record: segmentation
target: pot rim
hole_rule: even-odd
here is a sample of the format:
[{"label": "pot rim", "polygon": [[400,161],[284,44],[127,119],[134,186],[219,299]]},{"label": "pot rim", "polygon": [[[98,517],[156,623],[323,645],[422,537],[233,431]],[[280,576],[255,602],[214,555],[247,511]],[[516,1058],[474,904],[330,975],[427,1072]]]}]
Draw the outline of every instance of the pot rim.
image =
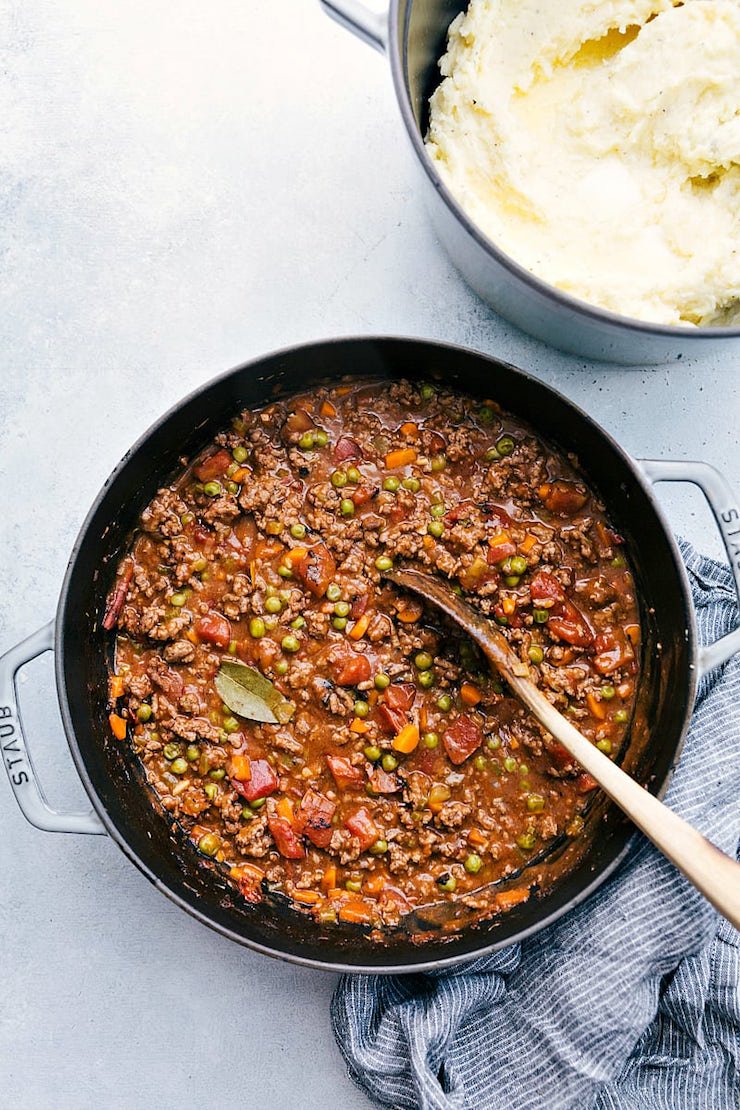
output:
[{"label": "pot rim", "polygon": [[103,804],[89,774],[76,737],[65,681],[65,632],[68,595],[80,550],[86,540],[88,529],[108,493],[110,485],[126,467],[128,460],[144,448],[152,435],[164,427],[180,409],[226,379],[258,369],[264,362],[317,347],[350,343],[394,343],[425,346],[476,358],[506,369],[558,397],[598,431],[624,463],[650,501],[666,537],[683,600],[687,637],[689,682],[684,719],[669,769],[655,794],[659,799],[665,795],[682,752],[691,717],[698,681],[696,620],[687,575],[678,546],[651,484],[639,465],[598,422],[567,396],[535,376],[501,359],[465,346],[413,336],[367,334],[340,336],[292,344],[250,359],[211,378],[174,403],[143,432],[123,456],[102,485],[82,523],[70,554],[58,600],[54,633],[55,679],[63,726],[74,765],[94,809],[112,840],[155,888],[192,917],[228,939],[267,956],[308,968],[336,973],[384,975],[417,973],[459,966],[518,943],[553,924],[592,895],[623,862],[634,842],[634,832],[612,861],[603,867],[580,892],[533,924],[500,941],[485,944],[471,952],[412,963],[401,962],[379,966],[313,958],[277,949],[245,936],[220,923],[165,884],[132,847]]},{"label": "pot rim", "polygon": [[[406,81],[408,45],[408,37],[404,29],[403,44],[399,39],[399,0],[391,0],[388,16],[388,51],[393,82],[397,100],[406,130],[417,157],[428,179],[447,207],[479,247],[513,276],[536,292],[567,310],[590,319],[596,323],[613,327],[628,332],[674,340],[679,339],[693,343],[721,339],[740,339],[740,325],[719,327],[657,324],[613,312],[567,294],[524,267],[487,237],[468,216],[438,173],[428,155],[414,116]],[[412,1],[408,0],[404,22],[408,26]]]}]

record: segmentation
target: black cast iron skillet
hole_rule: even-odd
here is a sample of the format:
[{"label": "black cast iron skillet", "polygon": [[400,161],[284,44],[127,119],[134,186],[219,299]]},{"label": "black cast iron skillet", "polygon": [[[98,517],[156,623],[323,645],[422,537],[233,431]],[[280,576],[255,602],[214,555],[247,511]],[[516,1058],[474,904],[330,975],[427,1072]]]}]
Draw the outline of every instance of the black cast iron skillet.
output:
[{"label": "black cast iron skillet", "polygon": [[[489,923],[466,925],[451,937],[433,933],[423,945],[401,930],[379,945],[354,926],[319,927],[275,899],[256,907],[247,906],[158,810],[129,746],[113,740],[107,722],[107,659],[111,639],[101,629],[101,615],[116,566],[143,507],[180,468],[179,458],[199,452],[238,411],[343,375],[375,379],[412,378],[438,379],[478,397],[493,397],[506,409],[524,418],[561,450],[577,452],[589,483],[599,491],[617,528],[624,534],[637,581],[645,635],[643,676],[624,765],[656,794],[665,790],[690,718],[698,677],[740,649],[740,628],[709,648],[698,648],[687,580],[676,545],[655,501],[650,483],[660,480],[684,480],[699,484],[708,497],[729,547],[740,526],[740,514],[724,481],[712,467],[701,463],[635,463],[602,429],[561,395],[513,367],[464,349],[412,339],[366,338],[322,342],[282,351],[229,371],[196,391],[156,422],[122,460],[95,501],[73,549],[61,593],[56,620],[0,658],[0,741],[11,784],[25,816],[37,827],[51,831],[108,833],[152,883],[194,916],[230,938],[269,955],[331,970],[399,972],[443,967],[520,939],[546,926],[590,894],[620,863],[633,830],[628,821],[599,795],[587,823],[600,829],[584,856],[577,840],[541,865],[546,880],[550,868],[571,868],[550,890]],[[88,814],[58,814],[48,806],[35,776],[21,728],[14,678],[20,666],[45,650],[55,650],[57,690],[70,751],[94,810]]]}]

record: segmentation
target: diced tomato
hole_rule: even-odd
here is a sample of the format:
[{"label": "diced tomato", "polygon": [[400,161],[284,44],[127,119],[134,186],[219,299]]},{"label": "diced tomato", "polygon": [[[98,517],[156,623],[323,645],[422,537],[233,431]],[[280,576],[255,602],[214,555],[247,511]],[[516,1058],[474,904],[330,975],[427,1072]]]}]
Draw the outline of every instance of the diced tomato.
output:
[{"label": "diced tomato", "polygon": [[328,586],[332,580],[336,570],[335,561],[331,553],[325,545],[320,543],[306,551],[306,555],[292,563],[293,570],[311,593],[318,597],[323,597]]},{"label": "diced tomato", "polygon": [[206,482],[221,477],[233,462],[233,457],[224,449],[222,449],[203,460],[194,470],[195,475],[199,481]]},{"label": "diced tomato", "polygon": [[558,515],[571,516],[583,508],[588,499],[588,492],[583,488],[571,482],[560,479],[542,486],[539,491],[542,502],[548,510]]},{"label": "diced tomato", "polygon": [[587,793],[597,788],[598,784],[594,778],[588,772],[582,772],[575,780],[575,788],[578,793]]},{"label": "diced tomato", "polygon": [[401,790],[401,783],[397,775],[386,772],[381,766],[376,766],[373,770],[369,777],[369,784],[372,791],[376,794],[391,794]]},{"label": "diced tomato", "polygon": [[594,666],[603,675],[610,674],[634,660],[634,649],[622,629],[608,629],[596,636],[595,643],[596,656],[594,660]]},{"label": "diced tomato", "polygon": [[474,719],[467,715],[460,715],[443,735],[443,743],[450,759],[455,764],[461,764],[481,746],[483,739],[483,734],[481,729]]},{"label": "diced tomato", "polygon": [[379,722],[385,731],[393,735],[399,732],[407,722],[409,711],[413,704],[415,696],[415,687],[409,683],[404,684],[394,683],[387,688],[382,703],[378,705],[377,713]]},{"label": "diced tomato", "polygon": [[283,429],[287,439],[296,434],[308,431],[315,427],[313,419],[305,409],[298,408],[287,416]]},{"label": "diced tomato", "polygon": [[506,559],[516,554],[517,548],[515,544],[511,541],[506,541],[489,547],[487,553],[487,561],[489,565],[496,565],[502,562]]},{"label": "diced tomato", "polygon": [[337,806],[322,794],[310,788],[304,795],[297,813],[295,823],[297,831],[308,837],[316,847],[326,848],[331,840],[332,830],[332,819],[336,810]]},{"label": "diced tomato", "polygon": [[496,617],[501,619],[502,623],[506,624],[512,628],[520,628],[523,624],[519,610],[515,608],[513,613],[506,613],[502,604],[498,603],[494,605],[494,613]]},{"label": "diced tomato", "polygon": [[194,622],[194,629],[199,638],[215,645],[223,649],[229,646],[231,638],[231,626],[229,622],[223,615],[211,611]]},{"label": "diced tomato", "polygon": [[338,788],[342,790],[363,786],[364,778],[361,768],[351,763],[346,756],[326,755],[326,762]]},{"label": "diced tomato", "polygon": [[562,769],[574,763],[572,756],[565,747],[558,743],[553,743],[548,749],[548,753],[555,767]]},{"label": "diced tomato", "polygon": [[364,614],[367,609],[369,602],[369,593],[358,595],[351,603],[350,616],[354,621]]},{"label": "diced tomato", "polygon": [[576,647],[587,648],[594,644],[594,633],[582,612],[570,600],[566,599],[556,605],[548,623],[549,630],[557,635],[562,639]]},{"label": "diced tomato", "polygon": [[288,859],[302,859],[306,854],[295,831],[289,821],[274,814],[268,814],[267,822],[269,830],[281,855]]},{"label": "diced tomato", "polygon": [[346,827],[360,842],[360,848],[363,852],[379,839],[379,831],[367,807],[362,807],[346,819],[345,823]]},{"label": "diced tomato", "polygon": [[334,448],[333,454],[336,462],[341,462],[353,458],[362,458],[362,450],[354,439],[347,437],[341,437],[337,442]]},{"label": "diced tomato", "polygon": [[346,653],[335,662],[335,668],[334,680],[337,685],[345,687],[355,686],[370,679],[372,671],[370,662],[366,655],[348,649]]},{"label": "diced tomato", "polygon": [[242,867],[244,873],[238,877],[237,882],[240,892],[246,901],[255,904],[261,902],[263,897],[261,883],[262,879],[257,873],[255,868],[254,873]]},{"label": "diced tomato", "polygon": [[199,522],[194,522],[189,527],[194,543],[201,547],[212,548],[215,542],[215,534]]},{"label": "diced tomato", "polygon": [[278,777],[268,760],[259,760],[250,760],[251,780],[243,781],[236,779],[230,779],[231,783],[235,790],[248,801],[254,801],[269,796],[278,789]]},{"label": "diced tomato", "polygon": [[454,524],[463,519],[469,517],[476,507],[475,503],[471,500],[464,500],[452,507],[445,515],[444,519],[447,524]]},{"label": "diced tomato", "polygon": [[156,657],[147,669],[148,675],[153,683],[162,690],[166,697],[175,702],[180,698],[184,689],[184,682],[181,675],[169,667],[160,659]]},{"label": "diced tomato", "polygon": [[377,494],[377,488],[366,486],[358,486],[349,495],[354,505],[358,508],[370,501]]},{"label": "diced tomato", "polygon": [[540,606],[546,603],[550,603],[565,600],[565,593],[563,587],[556,577],[544,571],[538,571],[534,576],[530,584],[530,595],[534,604]]}]

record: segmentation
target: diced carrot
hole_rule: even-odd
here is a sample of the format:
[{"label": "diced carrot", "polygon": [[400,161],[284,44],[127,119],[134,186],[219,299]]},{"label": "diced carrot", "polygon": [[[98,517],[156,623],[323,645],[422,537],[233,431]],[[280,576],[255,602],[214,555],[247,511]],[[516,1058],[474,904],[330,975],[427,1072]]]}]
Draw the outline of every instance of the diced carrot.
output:
[{"label": "diced carrot", "polygon": [[256,578],[256,569],[257,565],[256,560],[251,560],[249,564],[249,571],[251,583],[254,587]]},{"label": "diced carrot", "polygon": [[298,546],[291,549],[284,555],[285,562],[291,564],[294,562],[304,558],[308,553],[307,548]]},{"label": "diced carrot", "polygon": [[332,418],[336,416],[337,412],[335,407],[329,400],[324,400],[321,405],[320,410],[320,414],[324,417]]},{"label": "diced carrot", "polygon": [[287,796],[283,795],[278,801],[276,805],[278,816],[292,824],[294,821],[294,814],[293,805],[291,801]]},{"label": "diced carrot", "polygon": [[121,697],[124,692],[124,681],[122,676],[118,675],[112,675],[109,682],[110,697],[115,700]]},{"label": "diced carrot", "polygon": [[247,782],[251,780],[251,761],[248,756],[236,752],[231,758],[229,764],[229,776],[241,782]]},{"label": "diced carrot", "polygon": [[371,617],[371,613],[365,611],[352,626],[348,633],[349,637],[354,640],[359,640],[366,632],[370,622]]},{"label": "diced carrot", "polygon": [[406,422],[402,424],[400,430],[403,435],[410,436],[415,436],[418,432],[418,427],[415,423],[411,422]]},{"label": "diced carrot", "polygon": [[552,488],[550,484],[546,483],[538,487],[537,494],[543,499],[547,497],[550,492]]},{"label": "diced carrot", "polygon": [[408,624],[414,623],[419,620],[423,612],[423,605],[414,599],[407,599],[397,615],[399,620],[403,623]]},{"label": "diced carrot", "polygon": [[385,886],[385,881],[382,875],[373,875],[366,880],[364,884],[364,891],[370,895],[375,896],[381,893]]},{"label": "diced carrot", "polygon": [[467,706],[473,706],[479,703],[482,699],[482,695],[479,689],[471,683],[463,683],[460,690],[461,700]]},{"label": "diced carrot", "polygon": [[125,719],[114,713],[109,714],[109,721],[112,732],[117,739],[122,740],[126,737],[127,724]]},{"label": "diced carrot", "polygon": [[188,629],[185,633],[186,638],[188,638],[192,643],[196,645],[200,643],[200,640],[196,632],[192,629]]},{"label": "diced carrot", "polygon": [[474,846],[484,846],[487,842],[486,837],[478,829],[474,828],[470,830],[468,837],[468,842]]},{"label": "diced carrot", "polygon": [[395,750],[405,754],[407,754],[415,750],[419,742],[419,727],[414,723],[409,723],[403,727],[393,740],[392,745]]},{"label": "diced carrot", "polygon": [[529,898],[530,892],[528,888],[523,889],[506,891],[499,892],[496,896],[497,905],[502,909],[509,909],[525,901]]},{"label": "diced carrot", "polygon": [[421,732],[426,732],[428,728],[428,713],[426,705],[422,705],[420,712],[420,719],[419,723]]},{"label": "diced carrot", "polygon": [[632,643],[633,645],[637,645],[640,641],[640,629],[638,624],[629,624],[624,627],[625,633]]},{"label": "diced carrot", "polygon": [[536,537],[528,533],[525,538],[519,546],[519,550],[525,554],[529,554],[538,541]]},{"label": "diced carrot", "polygon": [[350,392],[352,387],[348,385],[342,386],[336,388],[335,392],[336,392],[338,396],[345,396]]},{"label": "diced carrot", "polygon": [[394,469],[409,465],[415,461],[417,457],[417,452],[415,448],[410,447],[397,449],[388,453],[385,457],[385,466],[389,469]]},{"label": "diced carrot", "polygon": [[239,880],[239,879],[250,878],[257,880],[264,878],[264,872],[258,866],[248,863],[236,865],[231,867],[229,873],[230,877]]},{"label": "diced carrot", "polygon": [[370,923],[373,919],[373,910],[366,902],[358,901],[349,902],[338,910],[338,916],[340,920],[350,923]]},{"label": "diced carrot", "polygon": [[294,889],[291,896],[297,902],[307,905],[314,905],[321,901],[321,897],[319,893],[315,891],[306,889]]},{"label": "diced carrot", "polygon": [[422,543],[424,548],[430,548],[434,545],[434,541],[431,535],[426,534],[423,538]]},{"label": "diced carrot", "polygon": [[321,882],[321,889],[326,892],[336,888],[337,876],[337,869],[335,865],[331,864],[324,870]]},{"label": "diced carrot", "polygon": [[361,735],[365,733],[369,730],[370,726],[368,722],[358,717],[355,717],[350,724],[350,729],[353,733]]},{"label": "diced carrot", "polygon": [[589,692],[586,696],[586,701],[589,711],[593,717],[599,720],[604,720],[606,717],[606,707],[603,702],[596,698],[592,692]]},{"label": "diced carrot", "polygon": [[518,740],[512,734],[508,740],[508,745],[510,749],[514,750],[518,749],[520,745]]},{"label": "diced carrot", "polygon": [[511,542],[510,534],[506,531],[500,531],[491,536],[488,541],[490,547],[497,547]]},{"label": "diced carrot", "polygon": [[505,615],[510,616],[515,612],[516,604],[514,597],[505,597],[502,601],[502,608]]},{"label": "diced carrot", "polygon": [[231,480],[237,483],[242,483],[246,477],[250,474],[250,469],[246,467],[241,467],[232,474]]}]

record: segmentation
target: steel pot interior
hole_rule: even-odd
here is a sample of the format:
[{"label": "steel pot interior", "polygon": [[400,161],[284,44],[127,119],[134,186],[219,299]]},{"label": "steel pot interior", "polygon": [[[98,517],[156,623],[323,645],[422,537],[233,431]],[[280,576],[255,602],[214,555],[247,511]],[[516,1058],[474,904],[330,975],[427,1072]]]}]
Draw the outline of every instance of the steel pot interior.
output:
[{"label": "steel pot interior", "polygon": [[497,920],[419,945],[405,935],[379,946],[350,924],[325,930],[279,904],[266,908],[245,905],[151,802],[154,798],[128,745],[113,740],[106,720],[106,664],[111,640],[100,628],[101,612],[116,565],[141,510],[179,468],[179,459],[200,451],[237,411],[342,375],[387,379],[401,377],[439,379],[475,396],[496,398],[504,408],[525,418],[561,450],[576,452],[590,484],[600,492],[618,529],[623,533],[636,575],[645,631],[644,666],[638,708],[624,765],[656,793],[665,787],[689,718],[694,696],[694,627],[685,578],[676,547],[635,464],[591,419],[550,388],[508,365],[467,350],[415,340],[369,338],[318,343],[281,352],[228,372],[191,395],[157,422],[122,460],[91,509],[72,554],[59,603],[57,627],[57,685],[64,723],[75,763],[96,810],[121,848],[153,883],[188,912],[236,941],[270,954],[325,968],[384,971],[414,970],[458,961],[536,931],[587,895],[620,862],[633,828],[626,819],[600,795],[588,822],[595,834],[584,858],[578,845],[567,848],[572,869],[544,897],[536,897]]}]

